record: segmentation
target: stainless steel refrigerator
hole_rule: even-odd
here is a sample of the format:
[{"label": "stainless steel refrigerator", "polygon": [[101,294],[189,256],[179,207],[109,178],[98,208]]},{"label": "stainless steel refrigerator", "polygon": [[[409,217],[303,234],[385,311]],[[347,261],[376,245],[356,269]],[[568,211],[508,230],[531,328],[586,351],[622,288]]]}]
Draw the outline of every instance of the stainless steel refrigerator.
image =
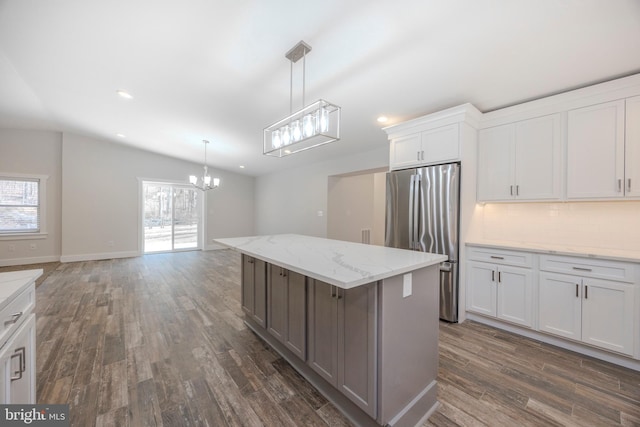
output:
[{"label": "stainless steel refrigerator", "polygon": [[458,322],[458,263],[459,257],[460,163],[447,164],[388,172],[386,182],[386,209],[385,246],[442,254],[449,256],[449,260],[440,264],[440,318],[450,322]]}]

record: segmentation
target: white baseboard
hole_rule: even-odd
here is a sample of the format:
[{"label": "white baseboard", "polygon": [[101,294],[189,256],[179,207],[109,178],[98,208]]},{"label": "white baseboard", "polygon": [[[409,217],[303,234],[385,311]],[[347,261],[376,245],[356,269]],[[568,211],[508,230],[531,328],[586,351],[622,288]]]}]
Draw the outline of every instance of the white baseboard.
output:
[{"label": "white baseboard", "polygon": [[41,257],[30,257],[24,258],[4,259],[0,260],[0,267],[14,266],[19,265],[39,264],[41,263],[56,262],[60,260],[60,256],[43,256]]},{"label": "white baseboard", "polygon": [[123,252],[118,252],[104,253],[90,254],[68,255],[64,255],[60,257],[60,261],[64,263],[71,262],[101,260],[121,258],[126,258],[137,257],[141,255],[138,251],[127,251]]}]

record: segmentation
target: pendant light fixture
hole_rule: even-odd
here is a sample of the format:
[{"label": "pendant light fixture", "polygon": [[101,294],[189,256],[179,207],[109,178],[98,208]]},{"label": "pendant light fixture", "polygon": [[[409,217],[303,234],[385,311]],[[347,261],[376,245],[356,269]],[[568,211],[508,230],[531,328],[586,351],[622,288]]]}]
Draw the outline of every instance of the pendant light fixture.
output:
[{"label": "pendant light fixture", "polygon": [[[306,54],[311,51],[311,47],[302,40],[284,55],[290,62],[290,115],[264,129],[263,154],[278,157],[282,157],[332,142],[340,139],[340,107],[320,99],[311,104],[305,106],[305,76]],[[301,59],[303,60],[302,75],[302,109],[293,113],[293,64]]]},{"label": "pendant light fixture", "polygon": [[208,173],[207,160],[207,145],[210,141],[202,140],[205,145],[204,171],[200,184],[198,177],[194,175],[189,175],[189,181],[192,185],[201,190],[205,191],[219,187],[220,183],[220,178],[213,178],[213,183],[211,177]]}]

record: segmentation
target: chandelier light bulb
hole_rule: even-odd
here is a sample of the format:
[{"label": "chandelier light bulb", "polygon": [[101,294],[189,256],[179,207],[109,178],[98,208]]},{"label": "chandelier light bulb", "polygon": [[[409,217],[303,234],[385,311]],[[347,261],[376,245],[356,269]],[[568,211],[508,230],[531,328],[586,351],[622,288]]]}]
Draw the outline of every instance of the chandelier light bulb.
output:
[{"label": "chandelier light bulb", "polygon": [[322,107],[319,111],[320,119],[320,132],[327,132],[329,128],[329,114],[326,108]]},{"label": "chandelier light bulb", "polygon": [[290,129],[288,125],[285,125],[282,129],[282,139],[283,145],[288,145],[291,141],[291,134]]},{"label": "chandelier light bulb", "polygon": [[300,140],[302,136],[302,132],[300,122],[299,120],[295,120],[292,124],[291,128],[292,130],[292,139],[295,143],[296,142]]},{"label": "chandelier light bulb", "polygon": [[281,136],[280,135],[280,130],[274,130],[272,134],[272,146],[275,148],[279,148],[282,144]]},{"label": "chandelier light bulb", "polygon": [[304,137],[308,137],[312,136],[315,132],[315,129],[313,117],[311,114],[308,114],[303,117],[303,131]]}]

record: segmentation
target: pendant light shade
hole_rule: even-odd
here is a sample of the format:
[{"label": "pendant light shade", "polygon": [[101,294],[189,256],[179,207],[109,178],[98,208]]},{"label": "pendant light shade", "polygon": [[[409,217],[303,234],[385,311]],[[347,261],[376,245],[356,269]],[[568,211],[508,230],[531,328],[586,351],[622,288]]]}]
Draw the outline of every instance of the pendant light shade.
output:
[{"label": "pendant light shade", "polygon": [[303,79],[302,100],[303,108],[292,113],[292,98],[293,88],[291,83],[290,97],[290,115],[264,129],[263,142],[263,154],[271,156],[282,157],[339,140],[340,136],[340,118],[341,110],[339,106],[320,99],[304,107],[305,85],[305,61],[306,55],[312,48],[308,45],[301,41],[284,56],[289,59],[291,64],[291,82],[293,82],[293,64],[303,58]]}]

